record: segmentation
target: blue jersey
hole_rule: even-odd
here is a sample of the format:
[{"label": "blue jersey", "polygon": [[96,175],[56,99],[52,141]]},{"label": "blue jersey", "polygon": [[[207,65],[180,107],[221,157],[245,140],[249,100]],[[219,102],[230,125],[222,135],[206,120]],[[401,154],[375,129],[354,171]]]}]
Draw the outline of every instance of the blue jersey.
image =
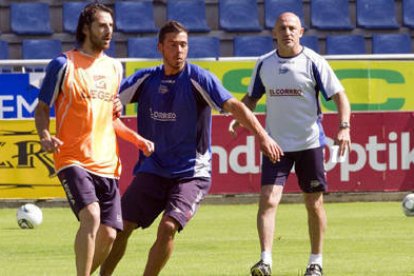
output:
[{"label": "blue jersey", "polygon": [[221,111],[222,104],[233,96],[224,88],[216,77],[207,71],[195,65],[187,63],[183,71],[173,76],[165,76],[163,65],[147,69],[140,70],[122,81],[120,92],[120,97],[123,104],[138,102],[138,133],[145,138],[155,142],[155,152],[149,157],[145,157],[141,152],[133,173],[142,172],[150,173],[169,178],[204,177],[211,177],[211,108]]}]

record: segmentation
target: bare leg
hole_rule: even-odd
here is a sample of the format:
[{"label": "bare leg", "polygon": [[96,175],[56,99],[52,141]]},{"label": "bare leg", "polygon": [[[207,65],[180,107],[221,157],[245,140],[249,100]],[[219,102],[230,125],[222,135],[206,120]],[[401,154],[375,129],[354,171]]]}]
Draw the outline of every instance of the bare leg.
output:
[{"label": "bare leg", "polygon": [[137,226],[137,224],[124,220],[123,225],[124,223],[124,230],[118,233],[114,242],[111,250],[108,256],[101,266],[100,273],[101,276],[107,276],[112,275],[117,265],[123,257],[127,247],[127,243],[130,236]]},{"label": "bare leg", "polygon": [[167,262],[171,255],[173,251],[174,247],[174,238],[179,226],[177,222],[173,218],[166,216],[164,216],[161,221],[158,228],[157,238],[155,242],[151,248],[149,253],[147,262],[144,273],[144,276],[154,276],[158,275]]},{"label": "bare leg", "polygon": [[117,230],[109,226],[101,224],[98,230],[97,235],[95,246],[95,253],[92,267],[91,272],[92,273],[100,266],[110,253],[111,249],[117,234]]},{"label": "bare leg", "polygon": [[77,276],[89,276],[91,272],[92,265],[94,256],[96,236],[99,227],[100,221],[100,208],[98,203],[95,202],[88,205],[82,209],[79,213],[80,226],[76,235],[75,242],[76,265],[77,271]]},{"label": "bare leg", "polygon": [[275,218],[278,206],[281,199],[283,190],[283,186],[277,185],[263,185],[261,190],[258,213],[257,214],[257,226],[260,242],[262,252],[264,251],[271,252],[273,246],[275,223]]},{"label": "bare leg", "polygon": [[323,203],[323,193],[306,193],[304,195],[308,216],[308,225],[310,238],[311,248],[311,254],[322,254],[324,233],[325,233],[327,226],[327,219]]}]

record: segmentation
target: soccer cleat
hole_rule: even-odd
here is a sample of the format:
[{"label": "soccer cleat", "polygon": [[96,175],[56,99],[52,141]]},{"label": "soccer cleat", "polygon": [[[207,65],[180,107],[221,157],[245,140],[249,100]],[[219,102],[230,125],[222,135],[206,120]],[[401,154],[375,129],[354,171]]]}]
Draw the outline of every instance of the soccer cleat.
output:
[{"label": "soccer cleat", "polygon": [[251,269],[251,276],[271,276],[271,267],[270,265],[265,263],[261,260],[259,262],[254,265]]},{"label": "soccer cleat", "polygon": [[322,276],[323,274],[322,267],[318,264],[310,264],[307,268],[305,273],[304,276]]}]

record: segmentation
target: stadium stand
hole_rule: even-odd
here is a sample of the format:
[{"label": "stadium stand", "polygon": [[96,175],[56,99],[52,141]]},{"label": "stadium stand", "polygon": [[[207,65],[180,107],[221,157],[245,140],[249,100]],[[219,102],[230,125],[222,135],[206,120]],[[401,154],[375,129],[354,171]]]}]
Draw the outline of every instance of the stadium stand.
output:
[{"label": "stadium stand", "polygon": [[157,49],[157,42],[158,38],[156,37],[141,37],[137,38],[129,38],[128,40],[127,51],[128,57],[133,58],[161,58],[161,56]]},{"label": "stadium stand", "polygon": [[306,27],[305,26],[304,15],[304,10],[302,0],[265,0],[264,2],[265,24],[265,28],[269,29],[273,29],[276,20],[281,13],[286,12],[292,12],[299,16],[301,20],[302,26]]},{"label": "stadium stand", "polygon": [[260,56],[271,51],[275,49],[274,43],[273,42],[273,38],[269,36],[236,36],[233,41],[234,49],[234,56],[239,57],[253,57]]},{"label": "stadium stand", "polygon": [[50,12],[48,3],[32,3],[26,2],[24,3],[12,3],[10,6],[10,11],[11,29],[15,34],[22,35],[52,35],[52,30],[50,22]]},{"label": "stadium stand", "polygon": [[62,11],[63,25],[63,29],[65,32],[72,33],[72,34],[76,33],[76,29],[78,21],[79,15],[82,10],[88,3],[86,2],[64,2],[63,4]]},{"label": "stadium stand", "polygon": [[[24,39],[22,42],[22,55],[23,59],[51,59],[57,57],[62,51],[62,45],[60,40],[52,39]],[[40,66],[26,66],[26,71],[30,72],[34,71],[37,72],[41,72],[45,70],[45,68]]]},{"label": "stadium stand", "polygon": [[396,19],[396,15],[395,0],[356,0],[356,4],[357,26],[366,29],[397,29],[400,27]]},{"label": "stadium stand", "polygon": [[105,54],[112,57],[117,57],[116,52],[116,44],[114,40],[112,40],[111,39],[110,46],[106,51],[105,49]]},{"label": "stadium stand", "polygon": [[349,0],[311,0],[311,26],[318,29],[323,30],[351,30],[354,28],[351,23],[349,5]]},{"label": "stadium stand", "polygon": [[188,57],[191,58],[205,58],[209,57],[212,58],[216,58],[220,57],[220,42],[219,38],[212,36],[194,36],[189,38],[189,50]]},{"label": "stadium stand", "polygon": [[62,45],[60,40],[52,39],[24,39],[22,42],[22,53],[23,59],[50,59],[55,57],[59,55],[62,51]]},{"label": "stadium stand", "polygon": [[219,0],[219,25],[222,30],[230,32],[258,32],[262,30],[262,28],[259,23],[258,8],[256,0]]},{"label": "stadium stand", "polygon": [[402,3],[403,24],[405,26],[411,29],[414,29],[414,0],[403,0]]},{"label": "stadium stand", "polygon": [[0,59],[9,59],[9,49],[8,42],[6,41],[0,40]]},{"label": "stadium stand", "polygon": [[116,27],[119,32],[128,33],[153,33],[157,32],[157,27],[156,29],[155,23],[153,5],[152,1],[148,0],[133,2],[135,1],[117,1],[114,8],[115,12],[115,23]]},{"label": "stadium stand", "polygon": [[300,40],[301,44],[304,46],[309,48],[318,53],[320,53],[319,40],[317,36],[313,35],[304,35]]},{"label": "stadium stand", "polygon": [[211,30],[207,24],[206,17],[205,0],[176,0],[172,1],[167,1],[167,19],[172,20],[176,20],[184,24],[190,32],[208,32]]},{"label": "stadium stand", "polygon": [[[160,27],[170,17],[185,22],[185,17],[179,18],[169,14],[181,9],[172,7],[183,5],[197,5],[193,8],[182,8],[191,11],[190,15],[197,14],[196,18],[201,19],[203,28],[191,27],[191,23],[184,22],[190,31],[190,35],[213,37],[219,38],[220,56],[225,57],[231,57],[234,53],[234,41],[237,36],[272,36],[272,28],[277,17],[281,12],[292,11],[298,14],[306,31],[306,36],[301,40],[303,44],[323,55],[328,54],[327,36],[332,35],[360,35],[364,37],[366,54],[372,53],[373,35],[378,34],[409,34],[412,41],[414,34],[414,0],[277,0],[121,0],[104,0],[106,4],[114,10],[115,28],[113,38],[116,43],[116,52],[112,47],[109,53],[119,58],[127,57],[133,53],[129,44],[129,39],[154,36]],[[22,59],[22,40],[27,39],[39,39],[44,38],[61,40],[64,50],[71,48],[75,41],[75,30],[80,9],[89,1],[46,0],[32,1],[27,0],[11,1],[7,0],[0,3],[0,40],[8,42],[10,59]],[[324,7],[329,7],[330,12],[344,12],[339,16],[325,15],[323,19],[335,19],[334,23],[324,22],[324,27],[320,27],[313,18],[317,12],[323,11]],[[346,17],[345,29],[336,25],[341,17]],[[328,1],[335,2],[318,8],[313,7],[322,1]],[[202,12],[194,12],[195,8],[201,7]],[[20,27],[25,22],[29,22],[25,28]],[[159,53],[149,52],[149,57]],[[351,30],[347,27],[350,18]],[[137,52],[144,52],[138,48]],[[26,11],[21,11],[22,6]]]},{"label": "stadium stand", "polygon": [[327,35],[326,40],[326,55],[334,55],[355,54],[366,54],[366,51],[364,37],[361,35]]},{"label": "stadium stand", "polygon": [[372,42],[372,54],[397,54],[412,53],[412,46],[411,37],[407,34],[379,34],[373,35]]}]

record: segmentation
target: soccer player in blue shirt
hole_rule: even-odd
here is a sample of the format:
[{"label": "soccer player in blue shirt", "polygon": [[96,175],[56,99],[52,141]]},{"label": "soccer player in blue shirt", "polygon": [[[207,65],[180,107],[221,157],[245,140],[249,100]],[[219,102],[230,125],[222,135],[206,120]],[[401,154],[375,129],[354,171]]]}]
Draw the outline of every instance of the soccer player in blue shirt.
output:
[{"label": "soccer player in blue shirt", "polygon": [[211,185],[211,109],[228,112],[253,133],[257,137],[262,151],[275,163],[282,153],[278,145],[270,137],[250,110],[242,103],[231,95],[221,84],[217,78],[206,70],[187,62],[188,44],[188,30],[177,21],[169,21],[160,30],[158,40],[158,48],[163,58],[163,64],[152,68],[139,70],[122,82],[120,92],[120,98],[123,104],[138,102],[138,130],[139,134],[154,142],[155,150],[151,156],[147,157],[141,154],[134,170],[135,177],[122,198],[122,210],[125,229],[118,235],[111,253],[101,268],[101,275],[111,275],[124,254],[130,234],[137,228],[148,228],[163,211],[156,239],[150,250],[145,268],[144,275],[158,275],[173,252],[175,233],[183,229],[188,222],[195,214],[201,201],[207,194]]}]

